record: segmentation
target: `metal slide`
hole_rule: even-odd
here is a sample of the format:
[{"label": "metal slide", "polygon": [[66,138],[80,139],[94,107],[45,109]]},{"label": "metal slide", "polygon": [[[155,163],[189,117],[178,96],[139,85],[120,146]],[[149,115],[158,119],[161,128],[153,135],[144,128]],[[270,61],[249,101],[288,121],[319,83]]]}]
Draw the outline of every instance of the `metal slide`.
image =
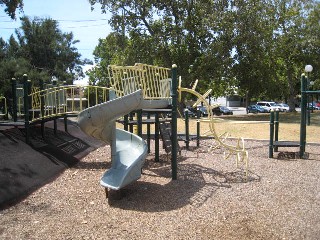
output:
[{"label": "metal slide", "polygon": [[145,141],[137,135],[121,129],[116,129],[115,124],[116,119],[129,113],[134,110],[156,108],[164,108],[168,106],[168,100],[144,100],[142,90],[138,90],[138,91],[122,97],[88,108],[78,114],[78,123],[82,131],[91,136],[110,144],[111,146],[111,154],[112,166],[102,177],[100,183],[103,187],[117,190],[140,178],[141,176],[141,169],[144,163],[147,152],[147,147]]}]

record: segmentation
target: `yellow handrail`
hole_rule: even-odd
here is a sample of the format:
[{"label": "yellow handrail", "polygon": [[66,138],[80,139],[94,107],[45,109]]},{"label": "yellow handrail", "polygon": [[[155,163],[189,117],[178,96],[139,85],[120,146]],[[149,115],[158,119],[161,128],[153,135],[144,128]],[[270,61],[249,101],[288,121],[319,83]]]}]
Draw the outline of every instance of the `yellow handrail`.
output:
[{"label": "yellow handrail", "polygon": [[[50,118],[64,115],[65,114],[76,114],[88,107],[107,101],[108,97],[107,95],[109,88],[89,85],[89,86],[64,85],[37,91],[33,91],[29,96],[32,100],[31,109],[32,111],[31,122],[42,119]],[[95,97],[93,99],[89,96],[94,93]]]}]

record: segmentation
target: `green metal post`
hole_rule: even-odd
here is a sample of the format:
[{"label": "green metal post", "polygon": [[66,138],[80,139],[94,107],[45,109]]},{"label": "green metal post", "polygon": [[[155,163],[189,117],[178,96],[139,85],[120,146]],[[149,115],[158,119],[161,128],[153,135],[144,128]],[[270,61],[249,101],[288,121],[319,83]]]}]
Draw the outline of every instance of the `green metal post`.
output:
[{"label": "green metal post", "polygon": [[44,91],[44,83],[43,79],[40,79],[39,83],[40,87],[41,94],[40,97],[40,106],[41,120],[42,118],[41,123],[41,130],[42,138],[44,138],[45,132],[45,122],[44,118],[45,112],[45,99],[43,89]]},{"label": "green metal post", "polygon": [[138,110],[137,113],[137,122],[138,136],[142,137],[142,110]]},{"label": "green metal post", "polygon": [[133,126],[132,121],[133,123],[133,117],[134,113],[132,112],[130,112],[129,115],[129,122],[130,120],[131,124],[129,124],[129,130],[132,134],[133,132]]},{"label": "green metal post", "polygon": [[[150,124],[148,121],[147,126],[147,139],[148,153],[150,153]],[[148,111],[147,115],[147,119],[150,120],[150,114]]]},{"label": "green metal post", "polygon": [[274,132],[274,112],[273,109],[270,113],[270,131],[269,146],[269,158],[273,158],[273,148]]},{"label": "green metal post", "polygon": [[171,160],[172,176],[172,180],[176,180],[177,178],[177,153],[178,149],[177,138],[177,92],[177,65],[173,63],[172,68],[172,77],[171,88],[172,108],[172,156]]},{"label": "green metal post", "polygon": [[189,150],[189,140],[190,142],[189,135],[189,119],[188,110],[186,109],[184,113],[185,121],[185,137],[186,149]]},{"label": "green metal post", "polygon": [[306,119],[307,101],[307,96],[305,92],[306,90],[307,84],[307,80],[304,73],[303,75],[302,73],[301,80],[301,113],[300,132],[300,154],[299,152],[300,158],[303,158],[305,152],[306,138]]},{"label": "green metal post", "polygon": [[17,95],[16,93],[17,83],[15,78],[12,78],[12,82],[11,80],[12,86],[12,115],[14,122],[17,122]]},{"label": "green metal post", "polygon": [[124,130],[127,131],[128,131],[128,125],[129,117],[127,113],[124,117]]},{"label": "green metal post", "polygon": [[155,113],[155,161],[158,162],[159,162],[159,127],[160,129],[159,124],[159,117],[158,113]]},{"label": "green metal post", "polygon": [[198,110],[197,113],[197,147],[201,146],[200,145],[200,110]]},{"label": "green metal post", "polygon": [[[277,141],[278,141],[279,129],[279,112],[278,109],[275,113],[275,119],[274,124],[275,128],[274,132],[275,132],[274,136],[274,140]],[[276,152],[278,151],[278,147],[275,147],[274,150]]]},{"label": "green metal post", "polygon": [[68,119],[67,115],[64,115],[63,119],[64,117],[64,124],[65,132],[68,132]]},{"label": "green metal post", "polygon": [[[55,111],[54,111],[56,115],[58,109],[56,108],[58,108],[57,103],[56,88],[54,91],[54,107]],[[54,123],[54,133],[56,136],[57,132],[57,119],[56,117],[53,119]],[[55,78],[52,82],[52,84],[54,88],[57,87],[57,81]]]},{"label": "green metal post", "polygon": [[24,74],[23,77],[24,95],[24,113],[25,129],[26,143],[29,144],[30,142],[30,137],[29,120],[29,98],[28,94],[29,90],[28,91],[29,86],[28,82],[28,78],[26,74]]}]

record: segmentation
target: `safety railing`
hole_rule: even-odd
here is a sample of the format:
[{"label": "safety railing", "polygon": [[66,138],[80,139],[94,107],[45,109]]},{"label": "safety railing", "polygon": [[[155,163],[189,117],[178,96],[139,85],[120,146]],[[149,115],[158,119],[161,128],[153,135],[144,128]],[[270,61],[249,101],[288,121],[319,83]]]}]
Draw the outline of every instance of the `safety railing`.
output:
[{"label": "safety railing", "polygon": [[116,92],[117,98],[131,93],[139,89],[143,89],[144,99],[170,99],[171,80],[170,76],[171,70],[168,68],[153,66],[145,64],[136,63],[134,66],[122,66],[110,65],[108,69],[110,84],[111,88]]},{"label": "safety railing", "polygon": [[33,91],[28,97],[31,101],[31,106],[29,109],[29,116],[30,122],[50,118],[62,116],[66,114],[77,114],[86,108],[108,101],[109,92],[109,88],[104,87],[92,86],[80,86],[70,85],[66,86],[64,85],[50,88],[38,91]]}]

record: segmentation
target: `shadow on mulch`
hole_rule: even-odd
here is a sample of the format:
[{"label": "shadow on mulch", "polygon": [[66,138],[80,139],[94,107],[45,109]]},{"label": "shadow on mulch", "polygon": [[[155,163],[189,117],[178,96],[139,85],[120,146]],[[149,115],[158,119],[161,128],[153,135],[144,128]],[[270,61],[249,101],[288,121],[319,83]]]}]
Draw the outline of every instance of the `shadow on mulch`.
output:
[{"label": "shadow on mulch", "polygon": [[52,128],[45,128],[44,139],[42,136],[40,127],[36,126],[30,130],[30,144],[26,144],[24,128],[11,128],[0,131],[0,210],[9,207],[17,203],[42,186],[53,180],[67,168],[74,166],[84,156],[99,146],[96,142],[91,146],[90,141],[85,142],[87,137],[81,138],[81,131],[73,126],[73,131],[77,132],[77,137],[58,129],[55,135]]}]

